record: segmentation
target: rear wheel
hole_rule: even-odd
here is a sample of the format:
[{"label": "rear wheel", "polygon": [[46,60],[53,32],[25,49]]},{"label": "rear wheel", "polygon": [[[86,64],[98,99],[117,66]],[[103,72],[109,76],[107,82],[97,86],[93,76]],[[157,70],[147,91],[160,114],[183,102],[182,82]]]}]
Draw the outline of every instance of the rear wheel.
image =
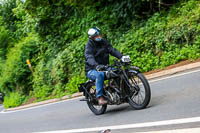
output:
[{"label": "rear wheel", "polygon": [[137,73],[139,74],[131,74],[130,78],[129,76],[129,81],[131,85],[130,91],[131,93],[129,94],[132,94],[128,97],[128,101],[131,106],[135,109],[142,109],[147,108],[145,107],[149,104],[151,96],[151,93],[149,84],[147,80],[143,75],[142,73]]},{"label": "rear wheel", "polygon": [[86,92],[86,98],[88,99],[87,103],[89,108],[95,115],[99,115],[104,114],[107,108],[107,105],[99,105],[97,100],[96,99],[96,87],[94,83],[90,83],[88,84],[87,84],[86,88],[89,92],[92,97],[92,99]]}]

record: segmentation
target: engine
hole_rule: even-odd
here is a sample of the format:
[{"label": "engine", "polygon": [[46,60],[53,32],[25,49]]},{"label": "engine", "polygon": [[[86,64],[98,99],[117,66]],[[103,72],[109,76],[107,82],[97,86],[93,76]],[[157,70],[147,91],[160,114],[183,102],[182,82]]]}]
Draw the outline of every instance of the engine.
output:
[{"label": "engine", "polygon": [[121,102],[119,94],[117,92],[110,89],[105,91],[107,96],[109,99],[110,104],[121,104]]}]

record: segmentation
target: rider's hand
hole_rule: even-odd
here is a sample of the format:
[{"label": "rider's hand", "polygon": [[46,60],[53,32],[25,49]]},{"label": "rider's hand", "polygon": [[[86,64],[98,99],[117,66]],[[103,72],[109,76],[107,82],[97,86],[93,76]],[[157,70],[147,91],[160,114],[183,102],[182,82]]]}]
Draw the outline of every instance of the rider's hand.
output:
[{"label": "rider's hand", "polygon": [[120,60],[125,63],[131,62],[131,60],[129,56],[130,55],[125,55],[127,56],[122,56],[122,58]]},{"label": "rider's hand", "polygon": [[105,68],[105,66],[103,65],[97,65],[96,68],[97,71],[103,71]]}]

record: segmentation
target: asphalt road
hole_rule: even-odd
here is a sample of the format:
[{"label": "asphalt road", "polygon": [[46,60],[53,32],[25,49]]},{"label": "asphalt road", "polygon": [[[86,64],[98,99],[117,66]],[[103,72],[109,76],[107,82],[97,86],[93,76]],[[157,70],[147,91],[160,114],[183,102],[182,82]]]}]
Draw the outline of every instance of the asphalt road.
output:
[{"label": "asphalt road", "polygon": [[1,103],[0,106],[0,113],[4,108],[2,104]]},{"label": "asphalt road", "polygon": [[[20,133],[43,132],[53,131],[56,133],[60,133],[77,131],[78,128],[82,132],[86,127],[86,132],[95,133],[103,129],[115,127],[112,131],[112,133],[127,133],[152,131],[161,130],[175,129],[194,128],[200,127],[200,70],[196,70],[193,72],[172,77],[168,77],[158,81],[151,81],[150,84],[152,92],[152,97],[151,101],[149,105],[146,109],[142,110],[134,110],[127,104],[116,106],[109,106],[105,114],[104,115],[96,116],[90,111],[85,102],[80,102],[79,99],[75,99],[37,107],[19,111],[11,112],[6,112],[2,111],[2,107],[0,104],[0,133]],[[184,121],[186,122],[173,123],[173,120]],[[198,118],[193,121],[190,120],[190,118]],[[125,128],[122,126],[124,125],[128,126]],[[140,126],[136,127],[138,123]]]}]

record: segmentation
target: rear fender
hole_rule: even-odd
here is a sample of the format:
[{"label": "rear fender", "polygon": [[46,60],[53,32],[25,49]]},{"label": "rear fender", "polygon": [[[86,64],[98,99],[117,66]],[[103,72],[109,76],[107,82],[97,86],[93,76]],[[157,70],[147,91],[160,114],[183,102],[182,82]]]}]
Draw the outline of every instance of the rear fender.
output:
[{"label": "rear fender", "polygon": [[83,92],[84,95],[84,97],[87,92],[88,94],[88,90],[86,88],[88,84],[93,83],[95,82],[93,80],[89,80],[84,83],[79,84],[78,86],[79,92]]}]

